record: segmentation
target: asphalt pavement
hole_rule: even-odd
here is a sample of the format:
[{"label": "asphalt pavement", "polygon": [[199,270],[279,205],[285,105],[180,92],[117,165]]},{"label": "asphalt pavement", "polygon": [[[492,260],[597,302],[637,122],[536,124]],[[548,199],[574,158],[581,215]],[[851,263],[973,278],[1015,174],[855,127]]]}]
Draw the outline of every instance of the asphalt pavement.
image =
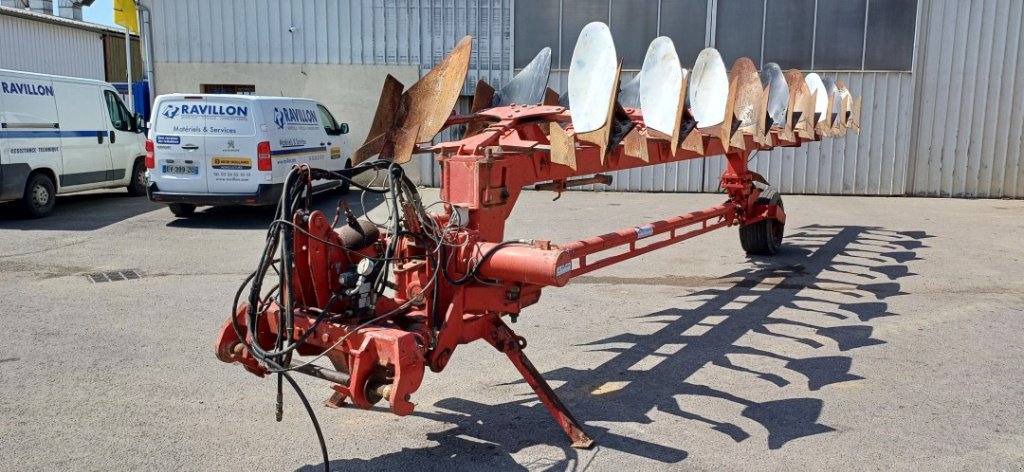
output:
[{"label": "asphalt pavement", "polygon": [[[742,253],[735,229],[727,228],[578,278],[563,288],[546,288],[539,303],[525,310],[513,328],[529,342],[526,352],[598,444],[590,450],[575,450],[505,357],[483,342],[459,348],[444,373],[427,372],[412,415],[398,418],[385,410],[329,409],[319,404],[330,392],[323,380],[298,379],[315,405],[335,470],[1024,470],[1024,201],[802,196],[786,196],[787,236],[783,252],[772,258],[749,258]],[[59,197],[55,214],[43,220],[18,220],[10,204],[0,206],[0,470],[320,470],[322,464],[313,429],[297,398],[288,391],[283,422],[274,421],[275,383],[215,359],[214,336],[229,315],[235,288],[256,265],[270,211],[239,207],[206,209],[189,219],[175,219],[166,208],[117,190]],[[526,192],[511,217],[508,236],[567,242],[718,204],[723,195],[570,192],[554,203],[550,193]],[[383,210],[371,199],[365,207],[379,219]],[[319,206],[333,213],[334,200],[321,197]],[[437,190],[423,189],[426,200],[437,200]],[[359,211],[358,197],[346,198]]]}]

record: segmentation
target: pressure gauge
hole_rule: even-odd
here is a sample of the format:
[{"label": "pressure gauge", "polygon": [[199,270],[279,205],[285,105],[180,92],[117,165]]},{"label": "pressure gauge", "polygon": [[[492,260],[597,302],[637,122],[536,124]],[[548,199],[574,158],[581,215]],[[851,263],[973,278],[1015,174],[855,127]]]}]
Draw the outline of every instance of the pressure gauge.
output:
[{"label": "pressure gauge", "polygon": [[374,267],[373,261],[367,258],[364,258],[358,263],[357,268],[357,273],[361,276],[366,277],[372,274]]}]

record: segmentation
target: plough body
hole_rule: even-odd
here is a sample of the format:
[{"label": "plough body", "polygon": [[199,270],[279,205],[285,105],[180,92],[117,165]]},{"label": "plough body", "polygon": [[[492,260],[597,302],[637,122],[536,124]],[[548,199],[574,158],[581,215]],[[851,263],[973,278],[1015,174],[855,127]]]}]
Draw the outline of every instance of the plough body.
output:
[{"label": "plough body", "polygon": [[[394,192],[395,225],[384,229],[350,218],[339,229],[320,212],[299,206],[285,216],[280,291],[272,296],[251,296],[224,326],[216,343],[218,359],[238,363],[258,376],[290,369],[332,381],[335,392],[327,405],[338,407],[349,401],[365,409],[384,399],[396,415],[409,415],[415,407],[411,400],[427,370],[443,371],[458,346],[482,339],[506,354],[577,447],[589,447],[593,442],[523,352],[527,342],[504,323],[538,301],[543,287],[564,285],[575,277],[723,227],[738,226],[747,253],[770,255],[778,250],[786,217],[779,194],[747,166],[751,155],[759,150],[794,146],[859,128],[859,98],[855,102],[843,84],[769,64],[759,73],[749,59],[739,59],[728,74],[716,50],[704,50],[692,72],[681,68],[670,39],[655,39],[638,78],[619,89],[619,68],[607,26],[595,22],[585,28],[573,57],[567,96],[560,97],[547,87],[551,51],[546,50],[500,91],[481,82],[473,102],[473,114],[462,116],[450,114],[468,67],[470,40],[466,37],[442,63],[403,94],[403,85],[389,77],[369,137],[354,159],[361,161],[378,154],[383,160],[370,165],[388,169],[393,182],[403,178],[391,163],[404,163],[416,152],[432,152],[441,165],[443,210],[428,214],[409,184]],[[611,182],[607,172],[720,155],[727,161],[721,181],[726,201],[713,207],[561,245],[541,240],[505,240],[505,224],[524,187],[561,192],[575,186]],[[428,143],[441,129],[465,124],[464,138],[434,145]],[[306,362],[291,354],[329,358],[333,369]],[[303,182],[327,176],[299,168]],[[367,285],[379,279],[383,288],[367,290]]]}]

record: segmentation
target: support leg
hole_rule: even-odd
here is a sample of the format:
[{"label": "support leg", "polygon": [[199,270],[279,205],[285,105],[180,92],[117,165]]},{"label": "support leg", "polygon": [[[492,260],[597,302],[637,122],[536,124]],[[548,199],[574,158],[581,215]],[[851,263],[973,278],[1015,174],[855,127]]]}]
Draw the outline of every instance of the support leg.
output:
[{"label": "support leg", "polygon": [[526,381],[531,387],[572,441],[572,448],[587,449],[593,445],[593,441],[583,430],[579,422],[575,419],[527,357],[522,350],[526,343],[524,339],[518,336],[499,318],[495,317],[493,322],[493,328],[487,339],[493,346],[507,355]]}]

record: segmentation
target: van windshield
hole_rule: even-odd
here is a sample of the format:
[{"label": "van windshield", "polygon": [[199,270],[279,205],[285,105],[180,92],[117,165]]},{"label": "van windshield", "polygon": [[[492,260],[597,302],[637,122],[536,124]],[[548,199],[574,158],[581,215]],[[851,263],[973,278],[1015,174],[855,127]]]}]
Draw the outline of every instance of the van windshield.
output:
[{"label": "van windshield", "polygon": [[220,136],[253,136],[255,132],[254,117],[255,109],[248,102],[228,100],[208,99],[202,100],[173,100],[165,101],[161,104],[156,121],[155,132],[161,134]]}]

